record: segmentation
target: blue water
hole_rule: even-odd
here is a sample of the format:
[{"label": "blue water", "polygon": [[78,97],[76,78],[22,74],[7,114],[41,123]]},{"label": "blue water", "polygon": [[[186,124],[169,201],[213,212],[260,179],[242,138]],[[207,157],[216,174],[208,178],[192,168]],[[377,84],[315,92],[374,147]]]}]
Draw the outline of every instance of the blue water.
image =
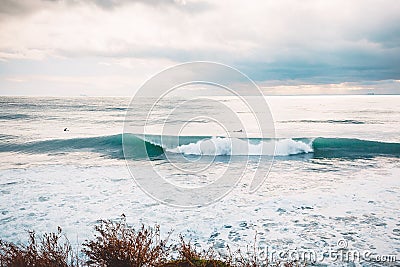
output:
[{"label": "blue water", "polygon": [[[102,98],[0,97],[0,237],[11,241],[26,240],[26,230],[34,229],[40,232],[54,230],[60,224],[74,243],[79,243],[89,236],[95,222],[99,219],[117,218],[122,213],[126,214],[129,222],[135,225],[159,223],[165,232],[174,229],[175,237],[181,232],[200,246],[210,245],[220,248],[227,244],[242,246],[252,243],[256,232],[260,247],[268,245],[276,248],[295,246],[312,249],[322,249],[334,246],[339,239],[345,239],[352,248],[371,250],[375,253],[400,254],[400,225],[399,221],[400,181],[400,96],[329,96],[307,97],[267,97],[275,123],[275,137],[263,139],[235,137],[233,141],[239,144],[245,143],[247,149],[226,147],[232,139],[213,131],[212,122],[200,118],[184,132],[178,144],[168,142],[168,136],[161,136],[156,129],[160,122],[158,116],[153,120],[154,131],[145,137],[132,133],[123,137],[136,151],[128,160],[138,174],[143,172],[143,162],[151,160],[159,171],[165,174],[168,181],[184,186],[200,186],[211,183],[226,166],[239,173],[244,156],[272,157],[268,154],[259,153],[259,148],[274,141],[276,156],[266,181],[253,195],[248,192],[249,181],[246,175],[225,198],[208,206],[196,209],[181,209],[160,204],[139,189],[127,170],[122,143],[122,134],[129,98]],[[183,174],[168,165],[168,155],[179,161],[189,159],[185,166],[196,168],[203,164],[201,157],[215,155],[213,167],[205,173]],[[181,99],[172,99],[160,105],[157,115],[167,114]],[[133,124],[142,119],[146,111],[139,106],[134,109],[138,116],[127,118]],[[211,116],[215,111],[207,110],[205,102],[204,107],[182,110],[182,114],[199,110]],[[260,168],[269,171],[269,166],[259,166],[250,160],[248,168]],[[178,114],[172,123],[182,123]],[[235,99],[223,99],[235,106]],[[214,145],[210,151],[207,142]]]}]

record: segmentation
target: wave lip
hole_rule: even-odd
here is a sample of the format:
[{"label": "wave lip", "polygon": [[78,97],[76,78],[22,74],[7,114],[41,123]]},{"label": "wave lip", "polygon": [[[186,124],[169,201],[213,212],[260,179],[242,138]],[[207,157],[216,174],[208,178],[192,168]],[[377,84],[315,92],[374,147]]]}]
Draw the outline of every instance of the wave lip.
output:
[{"label": "wave lip", "polygon": [[263,155],[274,156],[286,156],[298,154],[309,153],[313,151],[312,147],[304,142],[291,139],[273,140],[260,141],[257,143],[250,142],[250,139],[246,140],[233,138],[211,137],[213,138],[200,140],[196,142],[179,146],[168,150],[169,152],[186,154],[187,155],[233,156],[259,156]]},{"label": "wave lip", "polygon": [[[389,156],[400,157],[400,143],[391,143],[348,138],[325,138],[321,137],[315,138],[269,139],[244,139],[203,136],[181,136],[177,144],[176,137],[169,136],[151,135],[142,136],[130,134],[80,138],[43,140],[24,143],[19,143],[17,136],[0,135],[0,152],[12,152],[34,154],[62,152],[85,151],[97,153],[109,158],[120,159],[143,159],[157,157],[163,155],[165,151],[175,153],[190,155],[233,156],[273,156],[282,157],[295,155],[308,154],[318,158],[353,158],[383,156]],[[122,141],[126,144],[128,149],[123,150]]]}]

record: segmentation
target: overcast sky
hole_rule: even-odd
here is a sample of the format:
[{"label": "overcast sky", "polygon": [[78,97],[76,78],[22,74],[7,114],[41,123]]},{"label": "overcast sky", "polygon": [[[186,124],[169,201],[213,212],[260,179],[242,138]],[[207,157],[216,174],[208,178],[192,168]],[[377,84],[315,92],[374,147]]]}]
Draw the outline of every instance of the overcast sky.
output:
[{"label": "overcast sky", "polygon": [[134,0],[0,0],[0,95],[131,95],[145,80],[166,67],[182,62],[197,60],[216,61],[236,67],[253,79],[268,94],[391,93],[400,94],[400,2],[396,0],[331,0],[273,0],[247,1],[225,0],[212,1]]}]

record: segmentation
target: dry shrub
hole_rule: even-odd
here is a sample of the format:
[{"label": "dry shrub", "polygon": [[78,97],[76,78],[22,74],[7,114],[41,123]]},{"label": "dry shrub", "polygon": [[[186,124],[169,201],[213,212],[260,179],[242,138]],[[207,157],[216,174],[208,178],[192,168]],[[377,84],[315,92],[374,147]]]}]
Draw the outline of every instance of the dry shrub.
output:
[{"label": "dry shrub", "polygon": [[126,223],[126,219],[124,215],[117,221],[101,220],[95,227],[96,232],[92,240],[86,240],[82,249],[84,260],[78,258],[78,254],[73,253],[69,241],[62,233],[61,227],[56,233],[45,234],[39,239],[35,237],[35,232],[30,232],[27,246],[17,245],[0,240],[0,267],[70,267],[85,266],[108,267],[146,267],[150,266],[165,267],[246,267],[279,266],[290,267],[306,265],[295,262],[270,263],[261,258],[261,254],[256,252],[256,239],[252,246],[248,246],[246,252],[242,253],[240,249],[233,252],[227,247],[228,255],[222,255],[215,251],[212,247],[207,250],[199,250],[189,242],[186,242],[182,236],[180,242],[172,247],[167,245],[168,237],[161,240],[159,225],[152,228],[143,226],[137,231]]},{"label": "dry shrub", "polygon": [[128,267],[151,266],[160,266],[165,262],[168,254],[167,239],[163,240],[160,237],[159,225],[154,228],[147,228],[143,226],[137,231],[127,225],[124,215],[120,220],[116,221],[106,220],[102,220],[99,224],[95,226],[95,240],[87,241],[83,244],[83,252],[89,259],[85,262],[90,266],[102,266]]},{"label": "dry shrub", "polygon": [[231,267],[231,265],[225,262],[215,250],[211,248],[207,250],[198,251],[198,249],[189,242],[186,242],[182,236],[180,238],[180,244],[179,244],[173,248],[178,252],[178,260],[172,260],[162,266],[165,267]]},{"label": "dry shrub", "polygon": [[29,232],[28,246],[18,245],[0,240],[0,266],[18,267],[22,266],[27,267],[56,267],[78,266],[78,262],[72,251],[71,246],[67,238],[62,234],[62,230],[59,226],[57,233],[46,233],[38,240],[34,231]]}]

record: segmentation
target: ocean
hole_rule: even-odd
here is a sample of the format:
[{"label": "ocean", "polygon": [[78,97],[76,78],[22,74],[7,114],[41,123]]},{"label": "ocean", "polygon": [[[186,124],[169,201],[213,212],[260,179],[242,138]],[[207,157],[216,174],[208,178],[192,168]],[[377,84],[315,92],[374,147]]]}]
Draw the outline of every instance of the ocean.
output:
[{"label": "ocean", "polygon": [[[140,104],[127,116],[130,97],[0,97],[0,238],[8,241],[23,242],[27,240],[27,230],[40,232],[55,231],[60,225],[73,244],[78,245],[93,235],[93,226],[101,219],[115,219],[125,213],[128,222],[134,226],[159,224],[164,235],[172,229],[171,239],[179,240],[179,233],[199,247],[212,247],[223,250],[226,245],[243,248],[256,242],[258,250],[291,251],[316,251],[320,258],[319,263],[343,265],[343,261],[320,257],[328,250],[344,248],[361,252],[370,252],[375,258],[393,255],[400,259],[400,96],[365,95],[359,96],[266,96],[273,117],[274,135],[260,140],[256,135],[243,136],[243,128],[235,126],[234,137],[225,136],[216,122],[206,118],[216,113],[206,100],[196,102],[197,107],[183,105],[169,123],[173,126],[185,123],[186,114],[198,114],[194,121],[180,132],[179,140],[158,130],[163,124],[161,118],[183,101],[179,98],[161,102],[152,119],[146,136],[126,132],[126,125],[143,119],[147,111]],[[176,198],[177,191],[164,192],[161,200],[140,184],[152,175],[148,166],[162,174],[165,182],[191,189],[188,199]],[[229,189],[222,185],[217,197],[210,191],[210,199],[197,197],[202,187],[211,188],[217,176],[225,172],[229,172]],[[267,174],[255,192],[249,192],[251,177],[245,170]],[[235,106],[235,99],[215,96],[211,98]],[[367,266],[385,264],[361,259],[355,263]],[[274,144],[275,153],[266,152],[261,148]],[[130,154],[123,150],[124,146],[130,146]],[[242,174],[236,182],[235,174]],[[153,183],[154,188],[165,187]]]}]

